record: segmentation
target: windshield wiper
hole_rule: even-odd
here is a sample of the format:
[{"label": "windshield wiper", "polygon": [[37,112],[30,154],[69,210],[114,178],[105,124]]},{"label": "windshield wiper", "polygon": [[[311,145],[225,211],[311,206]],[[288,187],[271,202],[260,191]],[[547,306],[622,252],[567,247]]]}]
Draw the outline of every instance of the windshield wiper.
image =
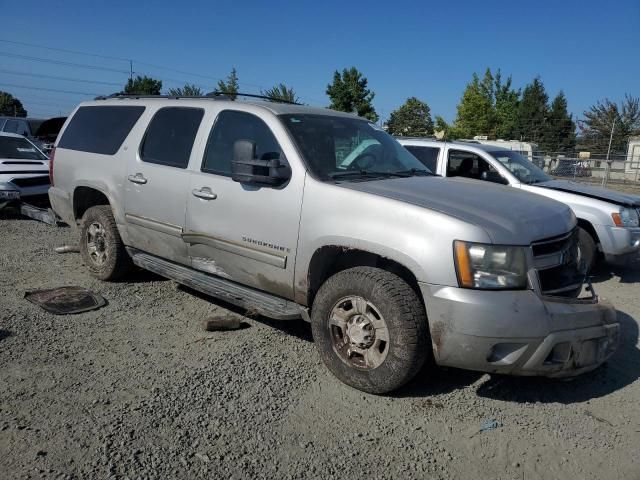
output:
[{"label": "windshield wiper", "polygon": [[329,174],[329,177],[332,179],[349,178],[356,177],[376,178],[383,177],[408,177],[412,175],[403,172],[385,172],[362,170],[357,171],[353,171],[339,172],[333,174]]},{"label": "windshield wiper", "polygon": [[411,168],[413,169],[396,172],[393,173],[402,174],[405,176],[438,176],[438,175],[428,170],[424,169],[419,169]]}]

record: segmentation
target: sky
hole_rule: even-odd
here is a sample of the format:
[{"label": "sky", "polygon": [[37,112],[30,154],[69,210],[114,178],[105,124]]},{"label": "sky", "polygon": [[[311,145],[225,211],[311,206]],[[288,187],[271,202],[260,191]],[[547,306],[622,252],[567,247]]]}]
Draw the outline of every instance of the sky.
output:
[{"label": "sky", "polygon": [[[31,116],[65,115],[80,101],[121,90],[128,77],[132,58],[134,73],[160,78],[165,89],[193,82],[209,92],[235,66],[243,93],[255,93],[281,82],[293,87],[304,103],[323,107],[330,104],[325,92],[335,70],[355,66],[368,79],[377,112],[384,119],[412,95],[428,103],[433,114],[452,121],[462,92],[474,72],[482,74],[487,67],[512,76],[515,87],[522,87],[539,74],[551,98],[563,89],[571,112],[579,119],[590,105],[607,97],[618,102],[626,93],[640,97],[640,1],[485,1],[331,1],[208,1],[172,2],[96,1],[22,2],[0,0],[0,89],[20,98]],[[56,49],[84,52],[93,56],[60,51]]]}]

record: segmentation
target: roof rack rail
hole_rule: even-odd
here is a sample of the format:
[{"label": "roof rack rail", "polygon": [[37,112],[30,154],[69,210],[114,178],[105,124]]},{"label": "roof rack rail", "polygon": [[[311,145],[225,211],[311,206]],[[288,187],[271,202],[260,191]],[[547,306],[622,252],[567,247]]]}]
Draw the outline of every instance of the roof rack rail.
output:
[{"label": "roof rack rail", "polygon": [[[103,100],[115,98],[130,99],[160,98],[173,99],[178,99],[182,98],[189,99],[208,99],[231,100],[231,95],[227,93],[218,91],[213,91],[205,95],[195,96],[158,95],[148,95],[132,94],[116,93],[106,96],[99,96],[94,98],[94,100]],[[251,94],[238,92],[232,95],[237,96],[261,99],[276,103],[283,103],[297,105],[301,105],[303,104],[282,99],[278,99],[263,95]]]}]

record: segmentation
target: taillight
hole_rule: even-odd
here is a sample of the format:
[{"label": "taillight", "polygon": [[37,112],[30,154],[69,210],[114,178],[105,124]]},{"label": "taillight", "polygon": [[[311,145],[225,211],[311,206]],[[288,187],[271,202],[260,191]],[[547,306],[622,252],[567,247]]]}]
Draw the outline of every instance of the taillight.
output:
[{"label": "taillight", "polygon": [[53,169],[54,165],[55,147],[53,147],[50,152],[49,157],[49,177],[51,186],[54,186],[54,182]]}]

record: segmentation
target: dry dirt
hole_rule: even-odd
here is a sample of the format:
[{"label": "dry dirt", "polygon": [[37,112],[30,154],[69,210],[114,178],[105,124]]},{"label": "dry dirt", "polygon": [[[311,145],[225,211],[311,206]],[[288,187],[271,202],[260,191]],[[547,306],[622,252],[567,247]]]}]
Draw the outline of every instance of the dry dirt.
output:
[{"label": "dry dirt", "polygon": [[[600,273],[595,282],[597,292],[615,303],[623,330],[622,347],[601,369],[571,381],[500,377],[449,369],[424,370],[414,382],[393,396],[381,397],[363,394],[336,381],[319,362],[307,323],[244,318],[245,328],[226,332],[206,332],[200,322],[216,312],[242,316],[242,312],[141,271],[121,283],[104,283],[89,277],[77,254],[55,254],[54,247],[75,241],[73,230],[10,217],[0,218],[0,479],[41,478],[459,478],[463,479],[640,478],[640,352],[638,348],[638,322],[640,318],[640,265]],[[106,297],[108,305],[96,311],[70,316],[54,316],[23,300],[25,290],[66,285],[82,285]],[[496,429],[478,434],[482,422],[493,418],[502,425]]]}]

